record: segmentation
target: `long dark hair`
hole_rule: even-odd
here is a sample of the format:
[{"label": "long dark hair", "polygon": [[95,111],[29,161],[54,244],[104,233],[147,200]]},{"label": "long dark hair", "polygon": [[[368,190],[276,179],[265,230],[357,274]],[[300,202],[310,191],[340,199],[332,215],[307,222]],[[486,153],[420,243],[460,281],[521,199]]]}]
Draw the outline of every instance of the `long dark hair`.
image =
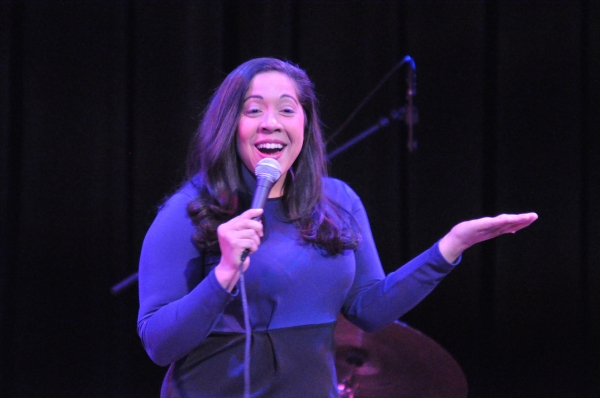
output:
[{"label": "long dark hair", "polygon": [[304,242],[316,245],[331,255],[341,254],[344,250],[357,248],[361,235],[352,215],[330,200],[323,194],[322,179],[327,176],[325,152],[317,109],[318,102],[311,82],[304,70],[288,62],[272,58],[257,58],[243,63],[228,75],[212,97],[205,111],[199,127],[193,139],[188,159],[187,176],[190,181],[199,180],[198,197],[188,205],[188,212],[196,227],[194,242],[200,249],[218,253],[219,249],[216,231],[218,225],[241,213],[249,205],[248,198],[251,194],[241,176],[242,163],[236,151],[236,131],[243,104],[243,99],[254,76],[262,72],[275,71],[285,74],[295,82],[298,98],[305,115],[304,141],[302,149],[292,167],[295,178],[285,178],[283,205],[286,216],[296,225]]}]

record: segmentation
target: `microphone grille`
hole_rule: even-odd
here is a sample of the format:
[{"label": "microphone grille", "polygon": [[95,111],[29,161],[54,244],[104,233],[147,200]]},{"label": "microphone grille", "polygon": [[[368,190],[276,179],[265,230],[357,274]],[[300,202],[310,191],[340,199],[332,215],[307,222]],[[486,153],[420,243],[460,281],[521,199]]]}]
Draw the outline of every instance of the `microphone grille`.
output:
[{"label": "microphone grille", "polygon": [[274,159],[270,158],[265,158],[260,160],[257,164],[255,168],[255,174],[257,178],[262,177],[267,178],[271,183],[275,183],[279,179],[281,175],[281,167],[278,161]]}]

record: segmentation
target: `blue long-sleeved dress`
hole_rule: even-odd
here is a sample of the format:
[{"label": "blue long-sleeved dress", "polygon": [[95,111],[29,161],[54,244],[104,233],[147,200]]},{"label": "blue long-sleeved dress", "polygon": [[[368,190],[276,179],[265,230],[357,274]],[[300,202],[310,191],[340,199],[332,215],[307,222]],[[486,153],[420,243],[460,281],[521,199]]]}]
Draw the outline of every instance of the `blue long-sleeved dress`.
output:
[{"label": "blue long-sleeved dress", "polygon": [[[265,235],[245,274],[250,320],[252,326],[251,377],[253,397],[313,398],[338,397],[333,348],[333,332],[336,318],[340,311],[351,321],[367,331],[377,330],[396,320],[423,299],[455,265],[446,262],[440,253],[437,244],[386,277],[378,257],[365,210],[358,196],[344,183],[327,177],[323,182],[327,196],[353,214],[361,229],[362,241],[357,249],[334,257],[300,240],[297,228],[285,220],[280,199],[268,199],[264,213]],[[148,231],[142,247],[139,270],[139,287],[140,305],[137,331],[150,358],[159,365],[170,365],[162,387],[162,397],[241,397],[244,389],[244,325],[241,299],[237,289],[230,293],[221,287],[212,271],[220,259],[213,255],[202,256],[192,243],[193,226],[186,210],[188,204],[197,194],[196,188],[189,183],[166,202]]]}]

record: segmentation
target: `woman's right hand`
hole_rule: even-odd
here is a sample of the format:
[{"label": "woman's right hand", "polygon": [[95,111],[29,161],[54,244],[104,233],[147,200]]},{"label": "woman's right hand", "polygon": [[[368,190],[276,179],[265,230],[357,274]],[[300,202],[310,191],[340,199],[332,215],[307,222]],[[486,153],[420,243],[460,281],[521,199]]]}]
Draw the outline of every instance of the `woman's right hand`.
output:
[{"label": "woman's right hand", "polygon": [[[253,254],[260,244],[260,239],[263,235],[263,227],[261,222],[252,219],[262,215],[263,209],[250,209],[226,222],[220,225],[217,229],[218,240],[221,252],[221,260],[215,269],[215,275],[222,287],[231,292],[235,286],[239,278],[242,253],[247,249]],[[250,259],[248,255],[243,264],[243,271],[247,269],[250,263]]]}]

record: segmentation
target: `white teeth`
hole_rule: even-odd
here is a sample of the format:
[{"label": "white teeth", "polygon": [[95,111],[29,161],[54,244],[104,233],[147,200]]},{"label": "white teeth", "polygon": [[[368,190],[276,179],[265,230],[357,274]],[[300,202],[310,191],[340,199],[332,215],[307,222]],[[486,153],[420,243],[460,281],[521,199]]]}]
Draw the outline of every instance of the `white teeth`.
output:
[{"label": "white teeth", "polygon": [[255,146],[259,149],[271,149],[271,150],[275,149],[279,149],[279,150],[283,149],[283,145],[278,143],[262,143]]}]

